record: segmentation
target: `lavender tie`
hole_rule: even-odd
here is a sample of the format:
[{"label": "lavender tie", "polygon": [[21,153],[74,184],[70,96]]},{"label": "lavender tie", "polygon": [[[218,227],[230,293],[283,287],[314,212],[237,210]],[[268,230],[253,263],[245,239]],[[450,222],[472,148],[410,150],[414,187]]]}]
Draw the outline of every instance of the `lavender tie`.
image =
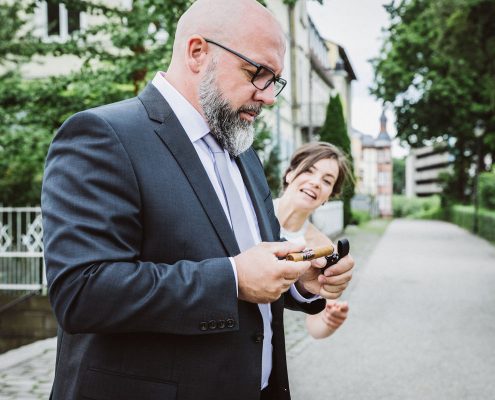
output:
[{"label": "lavender tie", "polygon": [[[202,138],[213,154],[214,158],[214,170],[226,201],[234,233],[241,252],[253,246],[255,242],[249,227],[247,217],[238,192],[229,171],[228,164],[231,159],[226,157],[225,153],[216,140],[211,134],[207,134]],[[267,384],[272,368],[272,364],[271,360],[273,347],[271,341],[272,337],[270,304],[258,304],[262,316],[264,337],[263,338],[261,387],[263,389]]]},{"label": "lavender tie", "polygon": [[248,223],[245,211],[242,204],[241,199],[228,169],[228,163],[231,160],[226,157],[225,153],[216,140],[211,134],[207,134],[203,139],[213,154],[214,158],[214,170],[226,201],[229,214],[232,226],[239,248],[241,252],[251,247],[255,244]]}]

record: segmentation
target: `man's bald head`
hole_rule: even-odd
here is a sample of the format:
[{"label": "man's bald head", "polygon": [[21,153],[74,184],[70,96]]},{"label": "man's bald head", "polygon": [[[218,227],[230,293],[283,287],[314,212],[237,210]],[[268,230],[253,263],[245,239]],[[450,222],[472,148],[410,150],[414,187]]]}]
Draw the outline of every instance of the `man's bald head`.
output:
[{"label": "man's bald head", "polygon": [[[275,98],[275,79],[281,75],[284,66],[285,38],[281,26],[272,14],[255,0],[197,0],[184,14],[179,20],[174,43],[172,59],[165,78],[204,116],[211,130],[231,135],[240,126],[239,137],[243,136],[242,130],[252,131],[252,123],[260,111],[262,106],[274,104]],[[231,121],[228,127],[214,127],[216,121]],[[229,118],[225,117],[224,110],[228,111]],[[253,82],[257,75],[258,86]],[[236,146],[238,150],[245,146]],[[216,137],[222,144],[221,137]]]},{"label": "man's bald head", "polygon": [[285,48],[285,41],[283,32],[278,22],[270,12],[255,0],[197,0],[182,16],[178,22],[174,44],[174,54],[179,55],[184,53],[188,38],[194,35],[198,35],[216,40],[228,45],[234,45],[245,40],[258,40],[260,36],[270,35],[272,39],[280,41],[280,45]]}]

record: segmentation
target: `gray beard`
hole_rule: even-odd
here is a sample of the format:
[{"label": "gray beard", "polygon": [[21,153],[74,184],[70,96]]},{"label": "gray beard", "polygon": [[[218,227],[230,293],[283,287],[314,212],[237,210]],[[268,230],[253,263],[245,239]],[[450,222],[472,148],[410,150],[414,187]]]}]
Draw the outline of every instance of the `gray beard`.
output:
[{"label": "gray beard", "polygon": [[215,82],[215,65],[211,63],[206,72],[206,78],[200,83],[199,90],[199,103],[203,111],[211,133],[217,140],[222,147],[227,150],[232,157],[236,157],[245,151],[252,145],[254,138],[254,127],[252,123],[240,118],[241,111],[250,111],[258,114],[261,110],[261,106],[246,106],[242,107],[237,110],[232,109],[227,99],[224,98],[218,89]]}]

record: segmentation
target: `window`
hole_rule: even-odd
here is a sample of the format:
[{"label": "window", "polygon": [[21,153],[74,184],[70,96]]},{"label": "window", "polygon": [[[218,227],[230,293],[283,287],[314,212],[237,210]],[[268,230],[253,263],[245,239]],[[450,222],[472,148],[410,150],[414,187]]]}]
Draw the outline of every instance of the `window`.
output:
[{"label": "window", "polygon": [[58,3],[53,3],[49,2],[47,5],[47,31],[49,36],[57,35],[56,36],[60,35],[60,7]]},{"label": "window", "polygon": [[390,182],[390,173],[386,172],[379,172],[378,177],[378,185],[381,186],[388,186]]},{"label": "window", "polygon": [[68,31],[69,35],[80,29],[80,12],[78,11],[69,9],[67,12],[68,14]]},{"label": "window", "polygon": [[378,151],[378,162],[381,163],[388,163],[391,161],[391,157],[390,150],[388,149],[383,149]]},{"label": "window", "polygon": [[53,1],[45,1],[46,9],[46,37],[57,37],[65,41],[69,35],[81,28],[80,13],[79,11],[67,8],[64,3]]}]

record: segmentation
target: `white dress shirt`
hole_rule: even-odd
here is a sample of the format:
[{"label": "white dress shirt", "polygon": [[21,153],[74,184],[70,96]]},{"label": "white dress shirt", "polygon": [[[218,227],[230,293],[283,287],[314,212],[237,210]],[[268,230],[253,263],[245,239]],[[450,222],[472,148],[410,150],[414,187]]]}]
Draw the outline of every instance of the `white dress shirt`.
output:
[{"label": "white dress shirt", "polygon": [[[158,72],[153,79],[152,83],[167,101],[192,143],[205,169],[230,223],[231,223],[227,205],[225,199],[214,170],[214,160],[213,155],[202,138],[210,132],[208,125],[200,113],[166,80],[164,72]],[[247,218],[250,231],[256,244],[261,242],[258,224],[254,208],[237,165],[225,149],[223,154],[230,160],[229,171],[239,193]],[[269,304],[258,304],[262,316],[264,328],[264,335],[262,355],[262,365],[261,390],[267,386],[272,367],[272,331],[271,326],[272,316]],[[308,302],[314,300],[314,298],[308,300],[299,294],[293,284],[290,289],[293,297],[300,302]],[[234,273],[237,286],[237,273],[234,258],[230,258]]]}]

